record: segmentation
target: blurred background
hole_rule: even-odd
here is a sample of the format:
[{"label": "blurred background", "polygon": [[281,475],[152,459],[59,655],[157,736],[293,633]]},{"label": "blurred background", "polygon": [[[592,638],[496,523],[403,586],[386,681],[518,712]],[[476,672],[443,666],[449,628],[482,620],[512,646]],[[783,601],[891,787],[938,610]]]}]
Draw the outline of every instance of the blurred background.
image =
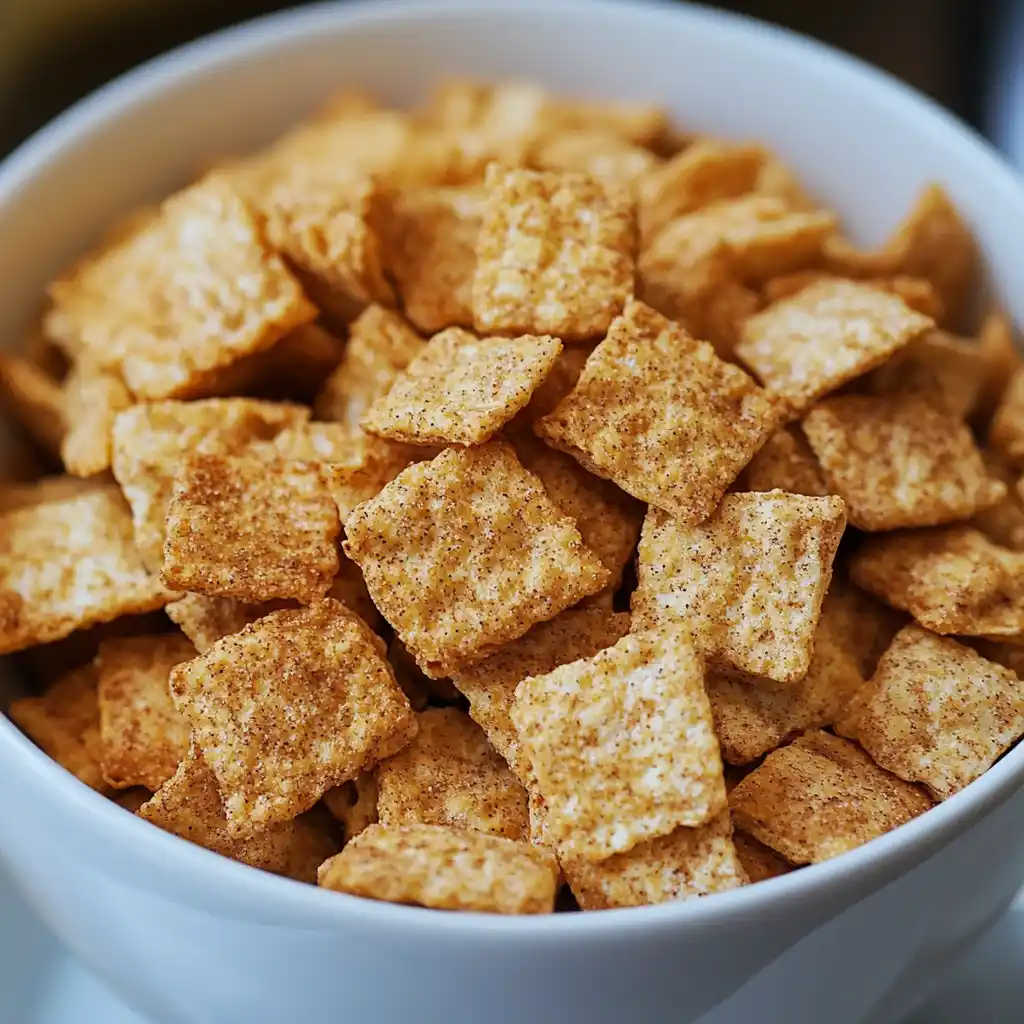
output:
[{"label": "blurred background", "polygon": [[[917,87],[964,118],[1024,164],[1024,133],[1017,125],[1024,115],[1016,100],[1019,92],[1024,100],[1024,62],[1016,60],[1018,40],[1024,49],[1024,2],[1002,0],[846,0],[840,4],[812,0],[751,0],[712,5],[742,12],[809,34],[874,63]],[[0,0],[0,153],[5,152],[75,100],[121,72],[158,53],[216,29],[295,4],[261,0]]]}]

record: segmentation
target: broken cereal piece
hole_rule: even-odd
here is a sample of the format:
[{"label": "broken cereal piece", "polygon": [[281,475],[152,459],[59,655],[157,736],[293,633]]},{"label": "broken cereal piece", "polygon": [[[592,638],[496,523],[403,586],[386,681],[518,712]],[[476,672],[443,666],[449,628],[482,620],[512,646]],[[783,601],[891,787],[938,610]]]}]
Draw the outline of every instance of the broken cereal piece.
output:
[{"label": "broken cereal piece", "polygon": [[387,826],[378,824],[367,827],[336,856],[322,865],[319,874],[320,887],[389,902],[411,904],[438,909],[510,914],[551,913],[560,876],[554,856],[539,847],[473,831],[456,830],[431,825]]},{"label": "broken cereal piece", "polygon": [[67,426],[60,449],[62,460],[68,472],[79,477],[88,477],[109,469],[111,464],[112,432],[116,415],[133,404],[133,400],[123,382],[113,373],[93,368],[79,362],[74,365],[63,384],[62,405],[64,418]]},{"label": "broken cereal piece", "polygon": [[334,818],[343,825],[345,842],[348,842],[378,820],[378,788],[375,771],[363,771],[353,779],[326,791],[323,796],[323,803]]},{"label": "broken cereal piece", "polygon": [[0,353],[0,402],[8,415],[49,455],[59,455],[65,434],[66,425],[60,384],[28,359],[15,355]]},{"label": "broken cereal piece", "polygon": [[755,455],[747,467],[744,476],[745,488],[756,493],[777,490],[808,496],[827,496],[829,491],[816,457],[798,427],[783,427],[770,437]]}]

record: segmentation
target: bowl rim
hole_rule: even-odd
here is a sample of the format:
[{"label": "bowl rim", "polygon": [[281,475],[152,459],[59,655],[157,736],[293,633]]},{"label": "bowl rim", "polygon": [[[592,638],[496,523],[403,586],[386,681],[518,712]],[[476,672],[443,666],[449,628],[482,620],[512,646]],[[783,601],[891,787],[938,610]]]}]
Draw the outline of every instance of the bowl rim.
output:
[{"label": "bowl rim", "polygon": [[[699,899],[602,912],[515,917],[472,913],[448,914],[345,895],[254,870],[155,828],[87,787],[37,748],[5,715],[0,715],[0,758],[12,773],[27,772],[68,819],[115,848],[115,860],[144,867],[201,899],[202,889],[224,896],[238,909],[273,906],[278,923],[314,927],[359,923],[426,935],[483,935],[499,940],[561,943],[568,937],[584,942],[599,942],[638,930],[647,934],[683,928],[717,929],[799,902],[814,901],[852,885],[881,885],[902,875],[1010,798],[1024,785],[1024,743],[1019,744],[970,786],[909,823],[840,857],[753,885]],[[819,74],[836,77],[880,99],[961,147],[987,188],[996,190],[1024,216],[1024,191],[1013,172],[979,135],[927,98],[883,71],[826,45],[747,17],[690,4],[672,4],[655,0],[393,0],[352,0],[344,4],[320,3],[272,14],[223,30],[167,52],[122,75],[73,105],[30,138],[0,164],[0,215],[26,182],[65,146],[85,137],[202,70],[254,57],[286,40],[377,24],[425,21],[461,16],[540,16],[555,11],[586,17],[648,19],[651,31],[685,25],[774,50],[780,58],[799,59]]]}]

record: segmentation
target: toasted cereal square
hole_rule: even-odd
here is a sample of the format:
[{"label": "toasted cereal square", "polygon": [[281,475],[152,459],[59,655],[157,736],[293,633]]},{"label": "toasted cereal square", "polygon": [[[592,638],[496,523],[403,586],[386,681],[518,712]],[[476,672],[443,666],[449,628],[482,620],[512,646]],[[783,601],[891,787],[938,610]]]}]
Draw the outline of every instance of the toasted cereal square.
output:
[{"label": "toasted cereal square", "polygon": [[20,356],[0,353],[0,402],[8,416],[24,430],[30,438],[51,455],[58,455],[67,429],[60,385],[35,364]]},{"label": "toasted cereal square", "polygon": [[756,492],[780,490],[790,493],[811,496],[825,496],[830,493],[815,455],[798,427],[783,427],[770,437],[749,463],[743,477],[746,489]]},{"label": "toasted cereal square", "polygon": [[293,461],[266,462],[250,457],[226,457],[218,455],[191,455],[182,463],[168,508],[162,579],[171,590],[190,591],[255,603],[291,597],[307,604],[325,595],[340,565],[336,545],[340,522],[336,505],[316,463]]},{"label": "toasted cereal square", "polygon": [[979,350],[988,368],[985,383],[978,401],[974,419],[982,427],[987,427],[1000,403],[1009,383],[1022,363],[1021,355],[1016,346],[1013,327],[1003,313],[997,310],[988,314],[982,323],[977,342]]},{"label": "toasted cereal square", "polygon": [[100,364],[118,368],[131,393],[144,400],[192,397],[207,391],[212,376],[240,358],[266,349],[294,328],[315,318],[316,311],[280,259],[267,249],[256,222],[245,203],[227,183],[212,176],[165,200],[158,214],[134,232],[50,287],[53,307],[46,319],[48,333],[71,350],[82,350]]},{"label": "toasted cereal square", "polygon": [[50,757],[85,784],[100,792],[108,792],[109,788],[101,769],[100,713],[97,698],[97,677],[92,664],[66,673],[55,681],[42,696],[25,697],[12,701],[7,712],[12,721]]},{"label": "toasted cereal square", "polygon": [[771,393],[779,398],[795,418],[818,399],[880,364],[935,324],[932,320],[910,309],[901,299],[864,284],[835,279],[813,284],[789,299],[778,302],[747,320],[735,355],[755,372]]},{"label": "toasted cereal square", "polygon": [[474,830],[517,840],[526,840],[528,836],[527,794],[502,758],[489,743],[483,730],[464,713],[454,708],[431,708],[417,715],[419,727],[416,737],[406,748],[377,765],[376,776],[379,789],[378,805],[379,819],[385,825],[433,824],[450,828]]},{"label": "toasted cereal square", "polygon": [[524,634],[535,623],[546,620],[609,584],[610,573],[584,545],[574,524],[555,507],[536,478],[521,466],[509,444],[493,441],[465,451],[448,448],[430,462],[408,467],[375,498],[357,507],[345,521],[345,553],[361,567],[372,599],[428,676],[437,678],[489,655],[495,648]]},{"label": "toasted cereal square", "polygon": [[611,480],[627,492],[687,522],[701,522],[712,513],[727,488],[776,427],[777,416],[770,400],[743,370],[718,358],[710,345],[693,340],[681,327],[639,302],[631,301],[590,357],[573,391],[547,416],[538,422],[535,430],[552,445],[568,452],[590,471]]},{"label": "toasted cereal square", "polygon": [[490,742],[524,784],[532,778],[532,772],[528,757],[521,751],[519,738],[510,716],[517,685],[528,677],[546,675],[562,665],[592,657],[621,639],[629,631],[630,615],[599,608],[571,608],[549,621],[538,624],[522,637],[506,645],[484,661],[455,672],[453,680],[457,688],[469,701],[469,714],[484,730]]},{"label": "toasted cereal square", "polygon": [[564,855],[597,861],[627,851],[641,842],[667,834],[680,825],[704,825],[726,806],[720,755],[703,682],[704,664],[684,630],[674,629],[631,634],[590,659],[567,664],[544,676],[529,677],[518,686],[511,717],[533,769],[535,785],[547,805],[550,839]]},{"label": "toasted cereal square", "polygon": [[1019,554],[999,547],[979,531],[964,524],[951,527],[891,533],[867,539],[855,552],[850,563],[850,574],[855,583],[897,608],[907,611],[922,625],[938,634],[993,635],[1013,635],[1024,631],[1024,599],[1018,579],[1022,568]]},{"label": "toasted cereal square", "polygon": [[174,477],[183,458],[191,452],[228,455],[239,455],[290,427],[298,427],[308,419],[308,410],[300,406],[252,400],[246,397],[189,402],[171,401],[136,405],[118,415],[114,421],[112,439],[112,470],[132,510],[136,546],[147,569],[157,573],[162,565],[166,515],[173,489]]},{"label": "toasted cereal square", "polygon": [[155,792],[173,774],[190,749],[190,731],[187,723],[174,706],[169,689],[169,677],[172,668],[195,657],[196,649],[186,636],[176,633],[120,638],[101,642],[96,661],[103,774],[108,783],[118,788],[141,786]]},{"label": "toasted cereal square", "polygon": [[680,826],[668,834],[639,844],[628,851],[596,863],[577,858],[563,858],[560,864],[582,911],[651,905],[698,897],[741,887],[747,880],[734,843],[728,811],[724,811],[705,825],[697,827]]},{"label": "toasted cereal square", "polygon": [[347,844],[342,852],[322,865],[319,874],[320,887],[373,899],[439,909],[509,914],[552,913],[560,874],[554,856],[536,846],[478,832],[430,825],[389,826],[372,824]]},{"label": "toasted cereal square", "polygon": [[322,801],[330,813],[343,827],[345,841],[348,842],[363,831],[370,825],[378,823],[378,787],[375,771],[365,771],[348,781],[325,792]]},{"label": "toasted cereal square", "polygon": [[737,830],[733,835],[733,841],[738,859],[750,884],[780,876],[792,870],[792,866],[768,847],[745,833]]},{"label": "toasted cereal square", "polygon": [[988,660],[966,646],[911,625],[899,633],[881,659],[867,690],[837,726],[841,734],[860,743],[877,764],[906,780],[923,784],[938,800],[946,799],[979,777],[1024,734],[1024,690],[1015,672]]},{"label": "toasted cereal square", "polygon": [[977,512],[971,522],[995,543],[1012,550],[1024,551],[1024,498],[1017,486],[1020,476],[1019,470],[1015,468],[996,452],[990,450],[982,452],[987,472],[991,478],[1003,483],[1007,489],[1006,496],[994,504]]},{"label": "toasted cereal square", "polygon": [[990,477],[970,431],[961,419],[939,410],[928,399],[912,394],[899,393],[880,397],[849,395],[831,398],[815,406],[804,419],[803,429],[831,491],[846,501],[850,524],[867,531],[887,531],[901,528],[933,526],[965,519],[1006,496],[1005,484]]},{"label": "toasted cereal square", "polygon": [[231,831],[242,836],[290,819],[314,805],[327,790],[344,782],[406,745],[414,737],[417,723],[378,646],[380,642],[362,621],[338,602],[329,598],[309,608],[274,612],[215,643],[205,654],[171,672],[171,695],[191,724],[193,739],[218,781]]},{"label": "toasted cereal square", "polygon": [[632,597],[633,629],[648,629],[667,621],[686,624],[713,666],[730,668],[782,682],[798,681],[809,669],[815,631],[832,572],[832,563],[847,520],[842,500],[835,497],[808,497],[775,492],[727,495],[711,520],[700,526],[688,526],[657,509],[649,508],[641,537],[638,561],[638,586]]},{"label": "toasted cereal square", "polygon": [[487,194],[476,246],[476,266],[472,287],[474,323],[479,332],[493,334],[551,334],[565,341],[583,341],[603,335],[633,292],[636,226],[631,193],[627,187],[605,183],[581,174],[561,174],[505,169],[493,164],[486,173]]},{"label": "toasted cereal square", "polygon": [[487,440],[526,406],[535,390],[551,370],[563,346],[552,337],[481,338],[457,326],[435,335],[396,379],[387,394],[376,400],[360,423],[365,431],[397,441],[415,444],[480,444]]},{"label": "toasted cereal square", "polygon": [[155,611],[173,597],[145,570],[133,543],[130,513],[115,486],[108,486],[61,500],[19,508],[0,517],[0,654],[64,638],[74,631],[129,615]]},{"label": "toasted cereal square", "polygon": [[117,415],[134,403],[125,385],[115,374],[90,367],[81,362],[74,365],[63,384],[62,407],[67,427],[60,449],[61,457],[67,471],[75,476],[86,477],[100,473],[110,468],[113,424]]},{"label": "toasted cereal square", "polygon": [[906,782],[876,765],[861,748],[846,740],[821,732],[808,733],[788,746],[769,754],[762,765],[746,776],[730,793],[729,801],[735,825],[795,865],[817,863],[851,850],[909,821],[930,808],[932,800],[918,787]]},{"label": "toasted cereal square", "polygon": [[989,429],[988,440],[990,447],[1016,466],[1024,466],[1024,366],[1015,369],[1007,384],[1004,380],[1005,390],[994,413]]},{"label": "toasted cereal square", "polygon": [[214,597],[195,593],[187,593],[167,606],[166,611],[171,621],[178,625],[198,653],[203,654],[219,639],[241,631],[244,627],[269,613],[289,606],[289,602],[275,601],[250,604],[231,598]]}]

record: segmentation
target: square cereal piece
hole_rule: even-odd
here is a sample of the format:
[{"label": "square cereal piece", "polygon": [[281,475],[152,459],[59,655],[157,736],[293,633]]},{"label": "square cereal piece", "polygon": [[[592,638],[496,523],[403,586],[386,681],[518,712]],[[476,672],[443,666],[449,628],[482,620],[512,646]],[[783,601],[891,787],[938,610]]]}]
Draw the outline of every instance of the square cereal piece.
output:
[{"label": "square cereal piece", "polygon": [[780,876],[789,872],[793,869],[792,865],[778,855],[767,846],[742,831],[734,831],[733,841],[738,859],[750,884]]},{"label": "square cereal piece", "polygon": [[1024,734],[1024,690],[1016,674],[963,645],[910,624],[898,634],[881,659],[868,688],[837,726],[839,733],[860,743],[877,764],[910,782],[922,783],[938,800],[946,799],[979,777]]},{"label": "square cereal piece", "polygon": [[64,638],[74,631],[129,615],[155,611],[173,597],[145,570],[133,542],[130,513],[116,487],[108,486],[61,500],[21,508],[0,516],[0,654]]},{"label": "square cereal piece", "polygon": [[29,360],[16,355],[0,353],[0,403],[7,414],[35,442],[46,452],[52,455],[59,455],[66,430],[66,426],[61,389],[58,382]]},{"label": "square cereal piece", "polygon": [[533,393],[553,367],[563,346],[553,337],[481,338],[456,326],[435,335],[397,377],[387,394],[376,400],[360,423],[367,432],[393,440],[414,444],[479,444],[489,439],[527,405]]},{"label": "square cereal piece", "polygon": [[158,572],[162,564],[166,514],[173,490],[174,477],[183,458],[191,452],[228,455],[239,455],[290,427],[297,427],[306,422],[310,413],[302,406],[258,401],[245,397],[191,402],[169,401],[136,405],[118,415],[114,421],[112,437],[112,470],[132,510],[135,542],[143,562],[151,572]]},{"label": "square cereal piece", "polygon": [[388,825],[430,824],[457,829],[468,829],[525,841],[528,836],[527,794],[502,758],[489,743],[483,730],[464,713],[454,708],[431,708],[416,715],[419,727],[416,737],[406,748],[377,765],[376,776],[379,789],[378,811],[381,824]]},{"label": "square cereal piece", "polygon": [[907,392],[883,396],[845,395],[822,401],[807,414],[802,427],[831,491],[845,499],[851,524],[866,531],[887,531],[901,528],[933,526],[965,519],[1006,497],[1006,485],[990,477],[971,433],[962,420],[938,409],[927,399]]},{"label": "square cereal piece", "polygon": [[783,427],[769,438],[747,466],[743,478],[745,489],[756,492],[780,490],[790,493],[811,496],[825,496],[830,493],[817,460],[799,427]]},{"label": "square cereal piece", "polygon": [[996,408],[989,428],[988,441],[990,447],[1010,462],[1019,467],[1024,466],[1024,366],[1015,369],[1007,384],[1004,380],[1005,390]]},{"label": "square cereal piece", "polygon": [[982,452],[986,470],[990,477],[1003,483],[1008,490],[1005,497],[991,506],[976,513],[971,522],[995,543],[1012,550],[1024,551],[1024,498],[1017,486],[1021,473],[996,452],[989,450]]},{"label": "square cereal piece", "polygon": [[689,899],[737,888],[745,884],[746,878],[733,839],[729,813],[724,811],[702,827],[681,826],[668,834],[639,844],[630,850],[596,863],[577,858],[563,858],[560,862],[566,878],[582,910],[587,911],[651,905],[677,900]]},{"label": "square cereal piece", "polygon": [[190,749],[190,731],[187,722],[175,707],[170,694],[169,677],[172,668],[195,657],[196,649],[186,637],[178,633],[120,638],[101,642],[96,661],[103,773],[106,780],[117,789],[140,785],[154,792],[173,774]]},{"label": "square cereal piece", "polygon": [[720,754],[704,685],[704,664],[684,630],[672,629],[632,634],[591,658],[562,666],[547,675],[529,677],[518,686],[511,716],[534,772],[534,785],[544,799],[548,813],[547,828],[552,841],[563,855],[599,861],[682,826],[704,825],[726,806]]},{"label": "square cereal piece", "polygon": [[504,646],[489,658],[472,666],[455,671],[453,680],[458,690],[468,698],[470,715],[484,730],[489,740],[525,785],[533,774],[528,757],[521,751],[519,738],[510,716],[517,685],[529,676],[545,675],[562,665],[591,657],[620,640],[629,630],[630,618],[627,613],[617,613],[601,608],[571,608],[549,621],[538,624],[522,637]]},{"label": "square cereal piece", "polygon": [[479,332],[493,334],[552,334],[566,341],[583,341],[603,335],[633,293],[636,228],[631,192],[625,186],[609,184],[581,174],[561,174],[505,169],[492,164],[486,176],[487,197],[476,246],[476,267],[472,288],[474,323]]},{"label": "square cereal piece", "polygon": [[981,428],[988,427],[993,415],[1000,404],[1009,383],[1023,362],[1016,345],[1014,329],[1004,314],[997,310],[988,314],[983,321],[977,340],[978,348],[987,366],[986,378],[973,418]]},{"label": "square cereal piece", "polygon": [[818,399],[877,366],[934,325],[932,320],[910,309],[901,299],[864,284],[835,279],[813,284],[789,299],[778,302],[747,320],[735,355],[756,373],[771,393],[780,399],[795,418]]},{"label": "square cereal piece", "polygon": [[225,181],[210,177],[165,200],[158,214],[130,236],[50,287],[53,306],[45,322],[49,334],[72,350],[81,349],[101,365],[118,367],[130,391],[141,399],[186,398],[206,393],[212,376],[242,357],[268,348],[291,330],[315,318],[317,311],[277,255],[269,252],[249,208]]},{"label": "square cereal piece", "polygon": [[439,909],[508,914],[552,913],[560,874],[554,856],[536,846],[468,830],[456,830],[430,825],[388,826],[377,824],[368,826],[336,856],[322,865],[319,874],[320,887],[373,899]]},{"label": "square cereal piece", "polygon": [[777,492],[728,494],[712,519],[700,526],[688,526],[655,508],[647,510],[638,555],[638,586],[632,597],[633,629],[647,629],[667,621],[686,625],[712,664],[783,682],[796,682],[807,672],[822,604],[831,578],[833,560],[847,521],[842,500],[835,497],[808,497]]},{"label": "square cereal piece", "polygon": [[116,374],[94,368],[80,362],[74,365],[63,384],[62,407],[67,427],[60,450],[62,460],[68,473],[81,477],[88,477],[109,469],[111,464],[113,426],[116,416],[133,404],[133,400],[124,384]]},{"label": "square cereal piece", "polygon": [[589,471],[613,481],[625,491],[676,516],[684,522],[701,522],[713,513],[726,489],[777,426],[777,415],[770,400],[743,370],[718,358],[709,344],[693,340],[682,328],[641,303],[632,301],[588,360],[574,390],[551,413],[536,424],[536,430],[548,443],[573,455]]},{"label": "square cereal piece", "polygon": [[922,790],[877,766],[861,748],[846,740],[821,732],[808,733],[788,746],[769,754],[762,765],[746,776],[730,793],[729,801],[734,824],[795,865],[817,863],[851,850],[909,821],[930,808],[932,802]]},{"label": "square cereal piece", "polygon": [[192,725],[193,739],[218,781],[231,833],[242,836],[290,819],[313,806],[328,789],[341,784],[406,745],[415,735],[416,721],[383,656],[378,639],[361,620],[336,601],[328,599],[309,608],[273,612],[235,634],[219,640],[205,654],[171,672],[171,691],[176,703]]},{"label": "square cereal piece", "polygon": [[375,772],[371,770],[360,773],[353,779],[325,792],[321,801],[329,812],[343,827],[345,843],[349,841],[362,832],[370,825],[378,823],[378,786]]},{"label": "square cereal piece", "polygon": [[1024,594],[1018,581],[1022,570],[1021,555],[999,547],[979,531],[965,524],[942,528],[891,533],[867,539],[851,557],[850,574],[855,583],[894,606],[910,613],[919,623],[937,634],[1013,635],[1024,631]]},{"label": "square cereal piece", "polygon": [[85,784],[100,792],[110,792],[101,768],[100,714],[97,698],[97,678],[93,665],[88,665],[66,673],[55,681],[42,696],[25,697],[12,701],[8,709],[10,719],[50,757]]},{"label": "square cereal piece", "polygon": [[549,500],[538,479],[521,467],[511,447],[498,440],[465,451],[447,449],[430,462],[410,466],[371,500],[357,507],[345,521],[345,553],[360,566],[373,600],[427,674],[435,679],[489,655],[494,649],[524,634],[534,624],[547,619],[608,585],[610,573],[583,544],[577,527]]},{"label": "square cereal piece", "polygon": [[250,604],[230,598],[214,597],[193,593],[187,593],[167,606],[166,611],[171,621],[178,625],[198,653],[203,654],[219,639],[241,631],[245,626],[274,611],[289,607],[291,602],[275,601]]},{"label": "square cereal piece", "polygon": [[316,463],[295,461],[263,461],[255,458],[192,454],[182,463],[168,508],[162,581],[173,590],[190,591],[255,603],[292,597],[307,604],[325,595],[339,567],[336,539],[340,531],[339,511]]}]

